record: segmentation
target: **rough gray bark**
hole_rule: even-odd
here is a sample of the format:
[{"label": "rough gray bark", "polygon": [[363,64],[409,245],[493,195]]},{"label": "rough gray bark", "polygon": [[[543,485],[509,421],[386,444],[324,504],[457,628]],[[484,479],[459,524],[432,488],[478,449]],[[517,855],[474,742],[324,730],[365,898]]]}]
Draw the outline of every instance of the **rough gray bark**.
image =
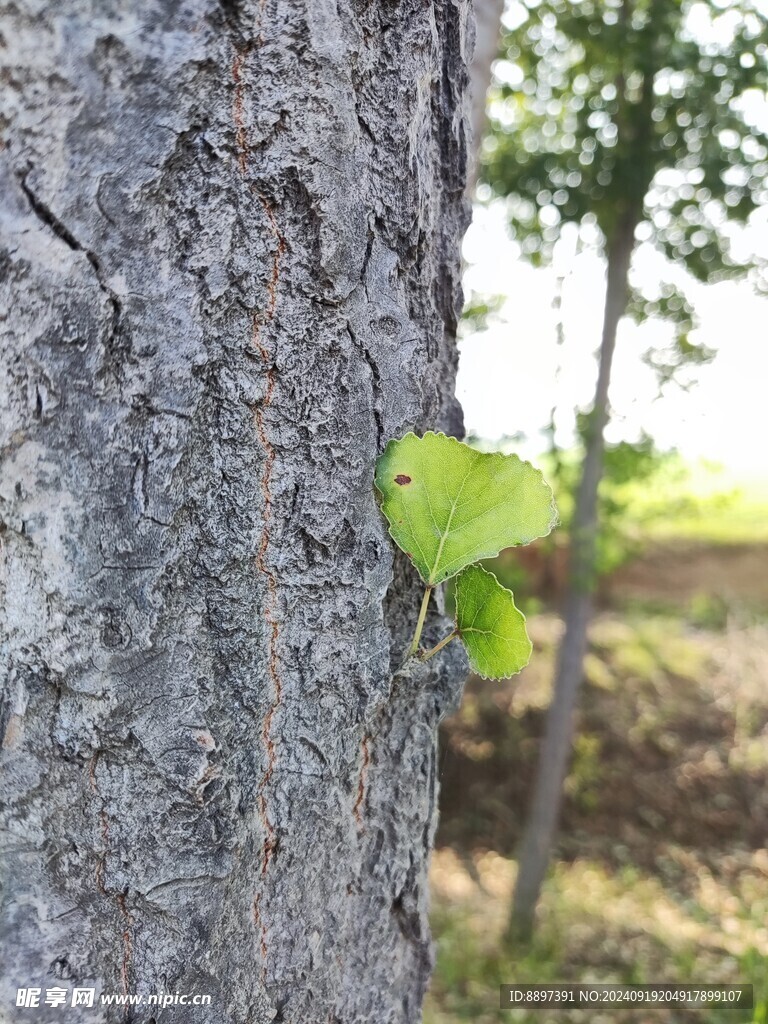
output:
[{"label": "rough gray bark", "polygon": [[629,266],[633,249],[637,212],[633,210],[626,216],[608,253],[607,283],[598,377],[590,419],[585,453],[570,532],[570,559],[567,591],[563,613],[565,632],[559,650],[552,697],[547,713],[531,807],[520,847],[508,937],[514,941],[527,939],[532,932],[536,908],[547,869],[560,811],[563,789],[572,747],[573,719],[583,675],[583,665],[592,606],[598,527],[598,491],[603,469],[604,433],[609,415],[608,393],[618,325],[626,309]]},{"label": "rough gray bark", "polygon": [[[453,391],[460,296],[458,246],[465,223],[466,1],[180,0],[28,2],[0,7],[2,58],[2,403],[3,711],[3,1020],[259,1022],[416,1022],[432,956],[425,914],[427,862],[435,821],[437,721],[457,701],[464,665],[458,650],[397,676],[422,593],[406,560],[395,556],[371,490],[375,457],[385,441],[410,429],[462,430]],[[32,1011],[13,1008],[17,986],[55,984],[109,991],[211,993],[211,1007]]]}]

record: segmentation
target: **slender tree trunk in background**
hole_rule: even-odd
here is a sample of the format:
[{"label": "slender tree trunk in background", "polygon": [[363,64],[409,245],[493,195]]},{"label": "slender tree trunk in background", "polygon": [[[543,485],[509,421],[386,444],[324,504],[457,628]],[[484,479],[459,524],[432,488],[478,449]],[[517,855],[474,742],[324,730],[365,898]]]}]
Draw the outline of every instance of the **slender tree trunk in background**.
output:
[{"label": "slender tree trunk in background", "polygon": [[437,721],[457,702],[465,664],[456,650],[401,678],[396,672],[416,618],[421,592],[406,559],[395,558],[372,489],[375,458],[388,438],[428,427],[460,433],[454,337],[460,307],[459,244],[465,225],[466,4],[461,0],[365,4],[352,0],[197,0],[5,5],[0,26],[4,40],[0,212],[3,278],[1,518],[4,794],[1,1020],[27,1020],[31,1011],[14,1007],[17,986],[81,986],[112,993],[209,993],[210,1007],[53,1009],[71,1024],[101,1021],[227,1023],[415,1022],[430,969],[425,877],[435,821]]},{"label": "slender tree trunk in background", "polygon": [[603,464],[604,430],[609,417],[608,392],[618,324],[626,308],[628,272],[633,247],[636,218],[627,216],[608,251],[607,285],[597,385],[589,423],[582,473],[576,498],[570,534],[570,555],[568,585],[564,609],[565,632],[559,651],[552,697],[547,714],[532,802],[521,844],[508,936],[513,941],[526,940],[532,932],[536,907],[547,868],[560,810],[563,787],[571,751],[574,712],[582,679],[588,627],[591,616],[598,524],[597,499]]},{"label": "slender tree trunk in background", "polygon": [[468,166],[467,192],[471,195],[474,191],[479,171],[479,154],[486,123],[486,107],[487,93],[492,79],[492,64],[498,53],[504,0],[475,0],[473,7],[475,22],[475,44],[470,70],[471,136],[470,156]]}]

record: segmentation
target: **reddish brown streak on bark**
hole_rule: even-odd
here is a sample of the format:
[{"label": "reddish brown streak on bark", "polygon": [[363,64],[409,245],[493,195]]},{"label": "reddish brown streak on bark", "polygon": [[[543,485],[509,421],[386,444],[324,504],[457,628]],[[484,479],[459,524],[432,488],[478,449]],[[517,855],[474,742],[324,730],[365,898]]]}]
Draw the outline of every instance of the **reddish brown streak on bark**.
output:
[{"label": "reddish brown streak on bark", "polygon": [[[265,426],[265,413],[272,403],[276,381],[275,368],[269,352],[261,338],[262,328],[273,320],[277,309],[280,264],[285,248],[285,241],[280,231],[272,207],[253,182],[247,182],[249,188],[261,203],[275,246],[270,277],[267,287],[268,300],[266,309],[253,315],[250,343],[260,355],[267,371],[267,384],[264,398],[254,409],[254,425],[265,456],[261,485],[264,508],[264,524],[256,560],[256,568],[266,581],[267,597],[264,614],[269,629],[268,652],[268,668],[275,698],[263,722],[262,739],[267,755],[267,766],[259,786],[257,801],[259,815],[266,834],[262,855],[261,874],[266,874],[275,849],[275,829],[269,818],[265,790],[273,774],[276,754],[272,731],[273,718],[282,701],[282,686],[279,673],[277,648],[280,630],[275,615],[277,599],[277,580],[267,561],[272,509],[271,479],[276,456]],[[252,48],[250,44],[236,53],[232,69],[234,85],[233,118],[236,134],[236,147],[238,167],[242,176],[247,179],[248,169],[248,136],[245,122],[243,68]],[[261,917],[259,892],[253,902],[254,922],[260,932],[260,947],[263,960],[267,954],[266,929]],[[259,45],[264,41],[260,30]]]},{"label": "reddish brown streak on bark", "polygon": [[132,939],[130,929],[134,922],[134,918],[127,907],[125,893],[110,893],[105,886],[104,878],[110,842],[109,835],[109,818],[97,782],[96,769],[100,755],[98,751],[89,762],[89,780],[92,791],[102,803],[99,813],[103,850],[99,855],[96,870],[96,882],[99,890],[106,898],[113,894],[121,915],[126,923],[122,933],[123,945],[123,955],[120,972],[123,994],[127,994],[129,990],[129,979],[132,956]]}]

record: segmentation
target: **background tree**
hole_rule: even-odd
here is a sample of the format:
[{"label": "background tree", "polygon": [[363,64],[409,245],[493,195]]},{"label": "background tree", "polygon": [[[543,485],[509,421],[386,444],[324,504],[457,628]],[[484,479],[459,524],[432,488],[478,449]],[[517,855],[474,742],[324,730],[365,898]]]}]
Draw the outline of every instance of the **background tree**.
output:
[{"label": "background tree", "polygon": [[469,89],[470,107],[471,141],[469,152],[467,184],[467,193],[471,196],[474,191],[478,170],[478,156],[487,122],[487,95],[492,79],[492,65],[498,51],[504,0],[476,0],[473,6],[475,35],[473,53],[470,69],[470,85]]},{"label": "background tree", "polygon": [[[466,4],[452,0],[382,4],[184,0],[178,3],[67,3],[4,6],[0,220],[2,224],[2,605],[4,802],[2,1019],[27,1019],[14,1005],[17,986],[78,985],[121,994],[163,991],[212,994],[205,1022],[415,1021],[430,968],[425,872],[435,819],[437,722],[456,699],[465,664],[458,649],[402,678],[396,673],[414,626],[422,590],[405,558],[396,558],[372,490],[375,459],[387,439],[410,429],[462,430],[454,387],[465,164]],[[202,1020],[198,1010],[112,1007],[99,1020]],[[72,1008],[67,1021],[94,1020],[94,1010]],[[445,633],[434,612],[428,632]]]},{"label": "background tree", "polygon": [[767,200],[768,138],[749,121],[748,94],[766,86],[766,17],[750,0],[725,5],[684,0],[532,0],[511,9],[519,24],[505,37],[503,59],[497,67],[500,94],[491,107],[493,128],[482,174],[496,195],[507,196],[510,220],[524,256],[536,264],[547,262],[565,224],[593,232],[606,261],[606,294],[597,386],[584,431],[584,456],[571,525],[569,583],[564,612],[565,626],[530,819],[522,842],[511,927],[513,934],[526,934],[530,928],[555,829],[571,739],[573,713],[582,674],[594,574],[598,486],[601,479],[611,366],[619,320],[630,311],[639,316],[671,314],[678,325],[673,353],[664,366],[699,356],[687,335],[685,299],[668,286],[661,296],[630,295],[629,274],[632,254],[639,241],[647,242],[703,283],[746,274],[751,265],[734,257],[728,232]]}]

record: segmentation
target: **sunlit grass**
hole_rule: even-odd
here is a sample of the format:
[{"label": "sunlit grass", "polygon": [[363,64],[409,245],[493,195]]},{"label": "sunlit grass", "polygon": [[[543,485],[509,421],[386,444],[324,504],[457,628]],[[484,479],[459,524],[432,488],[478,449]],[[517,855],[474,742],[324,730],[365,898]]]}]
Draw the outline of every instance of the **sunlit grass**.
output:
[{"label": "sunlit grass", "polygon": [[706,507],[687,515],[672,517],[666,521],[660,519],[648,525],[644,535],[648,538],[661,541],[679,539],[704,543],[723,544],[768,543],[768,502],[754,496],[736,493],[723,509]]},{"label": "sunlit grass", "polygon": [[[701,461],[689,463],[672,454],[659,457],[656,466],[644,477],[637,479],[630,474],[621,481],[606,479],[602,484],[604,498],[610,499],[603,509],[603,519],[608,518],[606,542],[610,548],[631,550],[649,541],[683,540],[700,543],[727,544],[764,543],[768,541],[768,476],[757,470],[752,474],[734,473],[717,464]],[[569,491],[560,489],[557,495],[562,521],[567,522],[571,515],[572,497]],[[566,463],[574,460],[577,453],[565,453]],[[576,480],[578,466],[574,465],[570,472]],[[549,459],[545,456],[542,461],[546,473]]]},{"label": "sunlit grass", "polygon": [[[671,845],[664,853],[677,868],[685,870],[689,885],[685,894],[632,866],[614,872],[599,863],[583,860],[557,864],[542,897],[539,928],[531,945],[523,951],[505,952],[501,941],[516,871],[515,862],[493,853],[480,853],[465,861],[449,849],[437,850],[432,866],[433,928],[437,944],[436,972],[425,1010],[425,1024],[451,1024],[508,1021],[550,1024],[565,1019],[576,1021],[638,1021],[632,1011],[549,1011],[499,1010],[499,985],[506,983],[571,982],[644,983],[751,983],[756,985],[756,1009],[753,1013],[711,1010],[697,1011],[695,1018],[701,1024],[768,1020],[766,985],[768,978],[768,864],[764,852],[733,851],[731,870],[716,878],[709,866],[690,852]],[[654,1010],[653,1020],[660,1023],[692,1020],[690,1011]]]},{"label": "sunlit grass", "polygon": [[[649,494],[647,488],[638,488],[633,497],[633,514],[641,524],[640,531],[647,539],[660,540],[677,539],[716,544],[768,543],[768,478],[756,475],[751,477],[734,475],[716,466],[698,464],[686,468],[685,474],[665,478],[664,473]],[[664,514],[664,502],[669,504],[670,514]]]}]

